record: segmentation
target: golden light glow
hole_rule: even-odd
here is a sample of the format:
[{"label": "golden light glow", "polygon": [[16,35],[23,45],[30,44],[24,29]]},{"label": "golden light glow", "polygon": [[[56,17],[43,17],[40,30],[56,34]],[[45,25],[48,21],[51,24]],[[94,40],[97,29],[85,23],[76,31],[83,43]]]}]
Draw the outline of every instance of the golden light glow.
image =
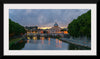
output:
[{"label": "golden light glow", "polygon": [[44,40],[45,38],[44,37],[40,37],[41,41],[42,39],[41,43],[44,44]]},{"label": "golden light glow", "polygon": [[42,40],[46,39],[44,37],[40,37],[41,41]]},{"label": "golden light glow", "polygon": [[32,33],[36,33],[34,30]]},{"label": "golden light glow", "polygon": [[[62,48],[62,44],[61,46],[62,42],[63,41],[58,40],[57,38],[56,41],[56,47]],[[60,44],[57,44],[58,43]]]},{"label": "golden light glow", "polygon": [[60,45],[60,41],[59,39],[59,43]]},{"label": "golden light glow", "polygon": [[50,41],[50,38],[48,38],[48,41]]},{"label": "golden light glow", "polygon": [[55,32],[58,33],[62,33],[60,30],[59,32]]},{"label": "golden light glow", "polygon": [[43,33],[43,31],[41,30],[42,35]]},{"label": "golden light glow", "polygon": [[34,40],[37,40],[37,37],[33,37]]},{"label": "golden light glow", "polygon": [[[53,27],[51,27],[38,27],[38,29],[49,29]],[[63,29],[68,27],[61,27]]]},{"label": "golden light glow", "polygon": [[29,43],[29,40],[27,40],[27,43]]},{"label": "golden light glow", "polygon": [[38,27],[38,29],[50,29],[52,27]]},{"label": "golden light glow", "polygon": [[50,38],[48,38],[48,45],[50,45]]},{"label": "golden light glow", "polygon": [[68,34],[68,31],[64,31],[64,34]]},{"label": "golden light glow", "polygon": [[26,31],[28,32],[26,33],[32,33],[30,32]]},{"label": "golden light glow", "polygon": [[61,27],[63,29],[68,27]]},{"label": "golden light glow", "polygon": [[56,43],[58,43],[58,39],[56,39]]},{"label": "golden light glow", "polygon": [[30,37],[27,37],[27,39],[30,39]]}]

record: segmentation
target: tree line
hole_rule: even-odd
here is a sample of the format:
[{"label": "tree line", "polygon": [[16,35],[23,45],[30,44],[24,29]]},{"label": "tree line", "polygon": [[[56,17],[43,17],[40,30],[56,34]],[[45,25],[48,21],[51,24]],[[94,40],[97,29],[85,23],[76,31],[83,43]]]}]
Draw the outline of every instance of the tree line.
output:
[{"label": "tree line", "polygon": [[19,35],[24,35],[22,34],[26,33],[26,31],[23,26],[22,26],[19,24],[15,22],[10,19],[9,20],[9,32],[10,36]]},{"label": "tree line", "polygon": [[91,10],[88,11],[80,16],[76,19],[73,20],[68,26],[68,31],[71,36],[76,37],[83,37],[84,36],[91,37]]}]

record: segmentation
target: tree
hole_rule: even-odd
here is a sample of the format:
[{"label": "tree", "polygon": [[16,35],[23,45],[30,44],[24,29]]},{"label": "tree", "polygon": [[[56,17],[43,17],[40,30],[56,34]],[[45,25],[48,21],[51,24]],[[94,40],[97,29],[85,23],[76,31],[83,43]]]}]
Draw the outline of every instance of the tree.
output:
[{"label": "tree", "polygon": [[83,14],[76,19],[73,20],[68,26],[68,31],[70,35],[74,37],[77,37],[82,36],[80,37],[84,36],[91,37],[91,10],[89,10],[89,11]]},{"label": "tree", "polygon": [[22,32],[23,34],[26,33],[26,31],[23,26],[19,25],[21,24],[16,23],[10,19],[9,20],[9,34],[14,33],[14,35],[20,35]]}]

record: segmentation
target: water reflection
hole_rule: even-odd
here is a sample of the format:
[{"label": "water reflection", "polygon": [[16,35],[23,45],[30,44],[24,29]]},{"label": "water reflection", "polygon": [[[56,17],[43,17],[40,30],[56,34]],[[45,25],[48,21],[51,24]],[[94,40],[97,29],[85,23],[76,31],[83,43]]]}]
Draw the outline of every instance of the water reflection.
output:
[{"label": "water reflection", "polygon": [[27,40],[27,43],[29,43],[29,40]]},{"label": "water reflection", "polygon": [[33,37],[33,40],[37,40],[37,37]]},{"label": "water reflection", "polygon": [[41,41],[42,39],[41,44],[44,44],[44,38],[46,37],[40,37]]},{"label": "water reflection", "polygon": [[33,37],[33,42],[36,43],[37,39],[37,37]]},{"label": "water reflection", "polygon": [[48,45],[50,45],[50,36],[48,39]]},{"label": "water reflection", "polygon": [[[11,50],[22,50],[20,49],[24,48],[26,41],[22,40],[19,41],[15,43],[10,47],[8,48]],[[27,40],[27,42],[28,42],[28,41]]]},{"label": "water reflection", "polygon": [[57,39],[56,40],[56,47],[62,48],[62,41]]},{"label": "water reflection", "polygon": [[23,40],[20,41],[15,44],[12,45],[12,47],[10,47],[10,50],[85,50],[86,49],[87,51],[87,48],[81,46],[70,44],[66,42],[66,43],[61,41],[61,40],[53,38],[47,37],[49,38],[42,37],[41,36],[39,40],[36,35],[34,38],[33,36],[31,40],[30,37],[27,37],[28,40],[26,42]]}]

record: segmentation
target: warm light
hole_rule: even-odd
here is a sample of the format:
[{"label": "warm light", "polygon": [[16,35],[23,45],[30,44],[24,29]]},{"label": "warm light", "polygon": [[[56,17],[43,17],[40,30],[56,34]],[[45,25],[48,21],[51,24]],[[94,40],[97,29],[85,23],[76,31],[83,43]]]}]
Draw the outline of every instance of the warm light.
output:
[{"label": "warm light", "polygon": [[63,29],[68,27],[61,27]]},{"label": "warm light", "polygon": [[48,42],[49,40],[48,44],[50,45],[50,38],[48,38]]},{"label": "warm light", "polygon": [[59,43],[60,45],[60,41],[59,39]]},{"label": "warm light", "polygon": [[41,41],[42,40],[46,39],[44,37],[40,37]]},{"label": "warm light", "polygon": [[[38,27],[38,29],[49,29],[53,27],[51,27]],[[63,29],[68,27],[61,27]]]},{"label": "warm light", "polygon": [[38,27],[38,29],[50,29],[52,27]]},{"label": "warm light", "polygon": [[36,33],[34,30],[32,33]]},{"label": "warm light", "polygon": [[43,31],[41,30],[42,35],[43,33]]},{"label": "warm light", "polygon": [[68,34],[68,31],[64,31],[64,34]]},{"label": "warm light", "polygon": [[56,39],[56,43],[58,43],[58,39]]},{"label": "warm light", "polygon": [[48,38],[48,41],[50,41],[50,38]]},{"label": "warm light", "polygon": [[58,33],[62,33],[60,30],[59,32],[55,32]]},{"label": "warm light", "polygon": [[27,43],[29,43],[29,40],[27,40]]},{"label": "warm light", "polygon": [[37,40],[37,37],[33,37],[34,40]]},{"label": "warm light", "polygon": [[44,37],[40,38],[42,39],[42,44],[44,44]]},{"label": "warm light", "polygon": [[28,32],[26,33],[30,33],[32,32]]},{"label": "warm light", "polygon": [[57,39],[56,38],[56,43],[60,42],[58,43],[60,44],[56,44],[56,47],[62,48],[62,44],[61,46],[62,42],[63,41],[61,41]]},{"label": "warm light", "polygon": [[30,37],[27,37],[27,39],[30,39]]}]

